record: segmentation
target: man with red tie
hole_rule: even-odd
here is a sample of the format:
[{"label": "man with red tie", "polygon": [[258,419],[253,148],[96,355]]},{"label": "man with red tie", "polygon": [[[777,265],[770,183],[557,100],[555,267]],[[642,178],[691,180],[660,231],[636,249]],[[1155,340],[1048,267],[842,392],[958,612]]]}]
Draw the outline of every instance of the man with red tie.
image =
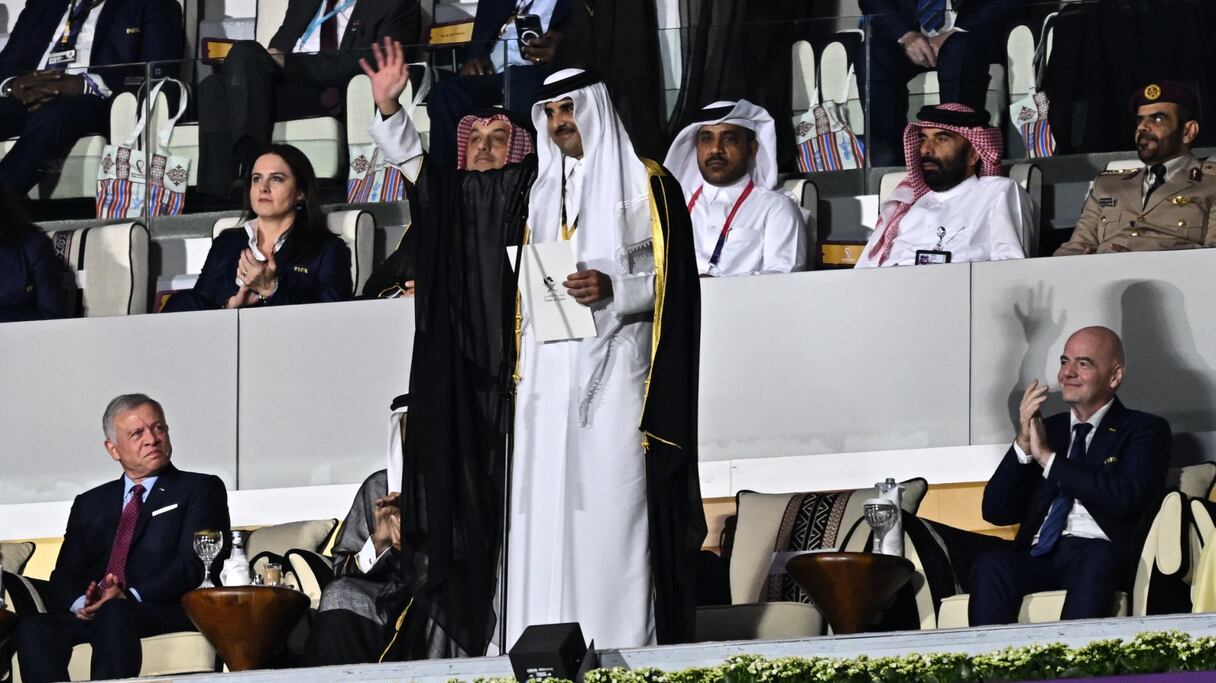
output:
[{"label": "man with red tie", "polygon": [[342,115],[347,82],[360,71],[359,59],[370,55],[370,46],[387,38],[411,47],[419,44],[420,12],[418,0],[290,0],[282,23],[266,48],[254,41],[236,42],[217,72],[203,80],[199,87],[200,164],[199,189],[207,194],[225,196],[253,159],[270,143],[274,122],[310,117]]},{"label": "man with red tie", "polygon": [[995,525],[1021,524],[1011,548],[991,551],[979,556],[970,573],[969,625],[1015,623],[1023,596],[1035,592],[1066,589],[1061,619],[1112,617],[1116,591],[1127,589],[1147,524],[1162,493],[1170,458],[1171,430],[1164,418],[1126,408],[1115,394],[1124,377],[1125,356],[1120,336],[1106,327],[1081,328],[1069,337],[1060,358],[1058,377],[1060,395],[1072,410],[1043,418],[1041,410],[1050,389],[1035,379],[1026,389],[1020,405],[1016,439],[985,488],[982,503],[983,519]]},{"label": "man with red tie", "polygon": [[143,659],[140,638],[170,632],[195,630],[180,603],[181,595],[202,583],[204,567],[193,551],[193,533],[207,528],[227,533],[230,526],[225,485],[217,476],[180,471],[171,464],[172,445],[161,404],[143,394],[120,395],[109,403],[103,417],[106,451],[123,468],[123,476],[79,495],[72,505],[63,544],[50,580],[50,595],[44,597],[48,613],[24,618],[19,624],[15,638],[23,682],[68,681],[68,663],[75,644],[92,644],[91,680],[138,677]]}]

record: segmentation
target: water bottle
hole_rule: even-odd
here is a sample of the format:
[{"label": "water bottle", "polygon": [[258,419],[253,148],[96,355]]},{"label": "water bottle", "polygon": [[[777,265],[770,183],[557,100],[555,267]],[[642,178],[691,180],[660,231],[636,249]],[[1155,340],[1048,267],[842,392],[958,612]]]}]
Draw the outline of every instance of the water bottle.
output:
[{"label": "water bottle", "polygon": [[233,530],[231,538],[231,553],[229,558],[225,560],[220,576],[221,583],[225,586],[241,586],[250,585],[251,581],[250,571],[244,548],[243,531]]}]

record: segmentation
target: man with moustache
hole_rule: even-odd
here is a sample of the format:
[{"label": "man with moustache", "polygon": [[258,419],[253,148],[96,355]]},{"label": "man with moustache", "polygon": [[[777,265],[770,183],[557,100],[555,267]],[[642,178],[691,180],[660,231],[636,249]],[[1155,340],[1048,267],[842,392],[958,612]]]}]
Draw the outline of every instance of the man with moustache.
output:
[{"label": "man with moustache", "polygon": [[982,503],[983,519],[995,525],[1021,524],[1011,548],[986,552],[978,558],[970,573],[970,626],[1015,623],[1023,596],[1033,592],[1066,589],[1062,619],[1098,618],[1112,616],[1115,590],[1127,590],[1145,526],[1163,489],[1170,458],[1171,433],[1168,423],[1160,417],[1125,408],[1116,395],[1125,373],[1125,355],[1119,335],[1104,327],[1085,327],[1073,333],[1066,342],[1057,375],[1062,397],[1072,410],[1044,419],[1040,411],[1048,396],[1048,386],[1035,380],[1026,389],[1020,405],[1016,439],[986,486]]},{"label": "man with moustache", "polygon": [[717,102],[703,108],[701,120],[684,128],[673,142],[664,164],[674,174],[681,185],[692,222],[698,269],[703,276],[724,276],[790,272],[804,269],[806,258],[805,222],[800,209],[793,199],[779,191],[776,156],[776,135],[774,121],[766,110],[746,100]]},{"label": "man with moustache", "polygon": [[1029,195],[1015,182],[1001,175],[1001,133],[988,124],[988,113],[955,103],[924,107],[904,131],[904,145],[909,174],[882,204],[880,217],[856,268],[934,263],[1014,259],[1026,257],[1020,236],[1027,232],[1033,216]]},{"label": "man with moustache", "polygon": [[181,605],[181,596],[201,584],[205,570],[193,550],[193,533],[207,529],[226,534],[230,525],[225,486],[217,476],[177,470],[170,461],[173,450],[163,409],[158,402],[143,394],[126,394],[110,400],[102,419],[106,451],[121,467],[124,475],[76,496],[69,514],[64,541],[50,579],[50,595],[45,596],[47,613],[21,619],[15,637],[22,680],[32,683],[68,680],[68,664],[75,644],[92,644],[91,680],[138,677],[142,662],[141,638],[165,633],[196,630]]},{"label": "man with moustache", "polygon": [[1136,118],[1135,138],[1138,156],[1145,166],[1133,170],[1104,172],[1095,180],[1071,239],[1056,251],[1055,255],[1186,249],[1216,245],[1216,230],[1209,229],[1216,220],[1216,162],[1196,159],[1190,152],[1199,131],[1199,105],[1194,92],[1181,82],[1165,81],[1159,84],[1149,84],[1132,96],[1129,107]]}]

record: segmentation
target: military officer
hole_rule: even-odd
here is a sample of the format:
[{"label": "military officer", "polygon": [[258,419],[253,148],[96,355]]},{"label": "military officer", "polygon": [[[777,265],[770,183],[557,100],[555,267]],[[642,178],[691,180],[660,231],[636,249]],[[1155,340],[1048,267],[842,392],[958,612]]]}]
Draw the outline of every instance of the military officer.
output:
[{"label": "military officer", "polygon": [[1196,159],[1190,151],[1199,131],[1198,100],[1192,90],[1181,83],[1166,81],[1159,84],[1148,84],[1131,98],[1130,107],[1136,118],[1135,139],[1139,158],[1144,166],[1135,170],[1105,172],[1096,179],[1071,239],[1056,251],[1056,255],[1184,249],[1213,246],[1216,239],[1216,162]]}]

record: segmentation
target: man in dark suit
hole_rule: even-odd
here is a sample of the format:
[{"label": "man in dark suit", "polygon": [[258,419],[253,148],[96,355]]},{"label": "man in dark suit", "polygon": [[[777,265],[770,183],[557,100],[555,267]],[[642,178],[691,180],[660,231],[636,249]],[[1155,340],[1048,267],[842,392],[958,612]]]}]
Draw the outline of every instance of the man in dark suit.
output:
[{"label": "man in dark suit", "polygon": [[905,164],[901,133],[907,123],[907,82],[918,73],[937,70],[941,102],[965,104],[976,110],[984,110],[989,78],[989,64],[1003,60],[1005,55],[1005,36],[1008,25],[1021,5],[1021,0],[860,0],[860,8],[867,15],[873,15],[869,41],[868,82],[865,77],[866,59],[857,60],[861,82],[868,83],[869,159],[872,166],[896,166]]},{"label": "man in dark suit", "polygon": [[[571,14],[570,0],[481,0],[477,6],[472,37],[460,75],[437,82],[427,101],[428,114],[431,121],[430,154],[447,168],[456,168],[456,132],[459,121],[475,111],[502,104],[506,109],[528,117],[542,81],[553,71],[565,25]],[[543,35],[534,39],[520,38],[515,24],[516,16],[535,15],[539,20]]]},{"label": "man in dark suit", "polygon": [[52,594],[47,601],[48,613],[23,619],[17,627],[16,643],[23,681],[68,681],[68,665],[73,645],[87,642],[92,645],[91,679],[95,680],[138,676],[142,661],[140,637],[194,629],[179,601],[182,595],[202,583],[204,567],[193,551],[193,533],[208,528],[226,533],[230,527],[225,486],[219,477],[177,470],[171,463],[172,446],[161,405],[144,394],[116,396],[108,405],[103,418],[106,449],[123,470],[123,476],[79,495],[73,503],[64,539],[50,583]]},{"label": "man in dark suit", "polygon": [[1022,524],[1011,548],[982,554],[971,570],[969,614],[971,626],[1015,622],[1022,598],[1032,592],[1067,589],[1062,619],[1110,617],[1116,590],[1123,589],[1143,538],[1143,529],[1162,490],[1169,462],[1171,435],[1168,423],[1159,417],[1125,408],[1115,395],[1124,375],[1124,352],[1118,335],[1104,327],[1086,327],[1076,332],[1067,340],[1058,373],[1061,394],[1072,410],[1043,419],[1040,410],[1047,397],[1047,385],[1034,380],[1025,392],[1020,406],[1018,436],[985,488],[982,505],[983,519],[995,525]]},{"label": "man in dark suit", "polygon": [[21,136],[12,149],[0,160],[0,181],[16,194],[25,194],[38,183],[48,163],[63,157],[80,137],[108,134],[110,97],[130,79],[142,83],[144,68],[108,69],[104,66],[181,59],[183,47],[183,20],[178,0],[41,0],[25,4],[0,55],[0,139]]},{"label": "man in dark suit", "polygon": [[290,0],[284,21],[266,48],[253,40],[235,43],[218,72],[204,79],[199,88],[200,164],[199,189],[209,195],[226,196],[255,156],[269,145],[275,121],[342,114],[346,83],[361,70],[357,62],[371,46],[387,37],[408,46],[419,44],[420,14],[418,0]]}]

